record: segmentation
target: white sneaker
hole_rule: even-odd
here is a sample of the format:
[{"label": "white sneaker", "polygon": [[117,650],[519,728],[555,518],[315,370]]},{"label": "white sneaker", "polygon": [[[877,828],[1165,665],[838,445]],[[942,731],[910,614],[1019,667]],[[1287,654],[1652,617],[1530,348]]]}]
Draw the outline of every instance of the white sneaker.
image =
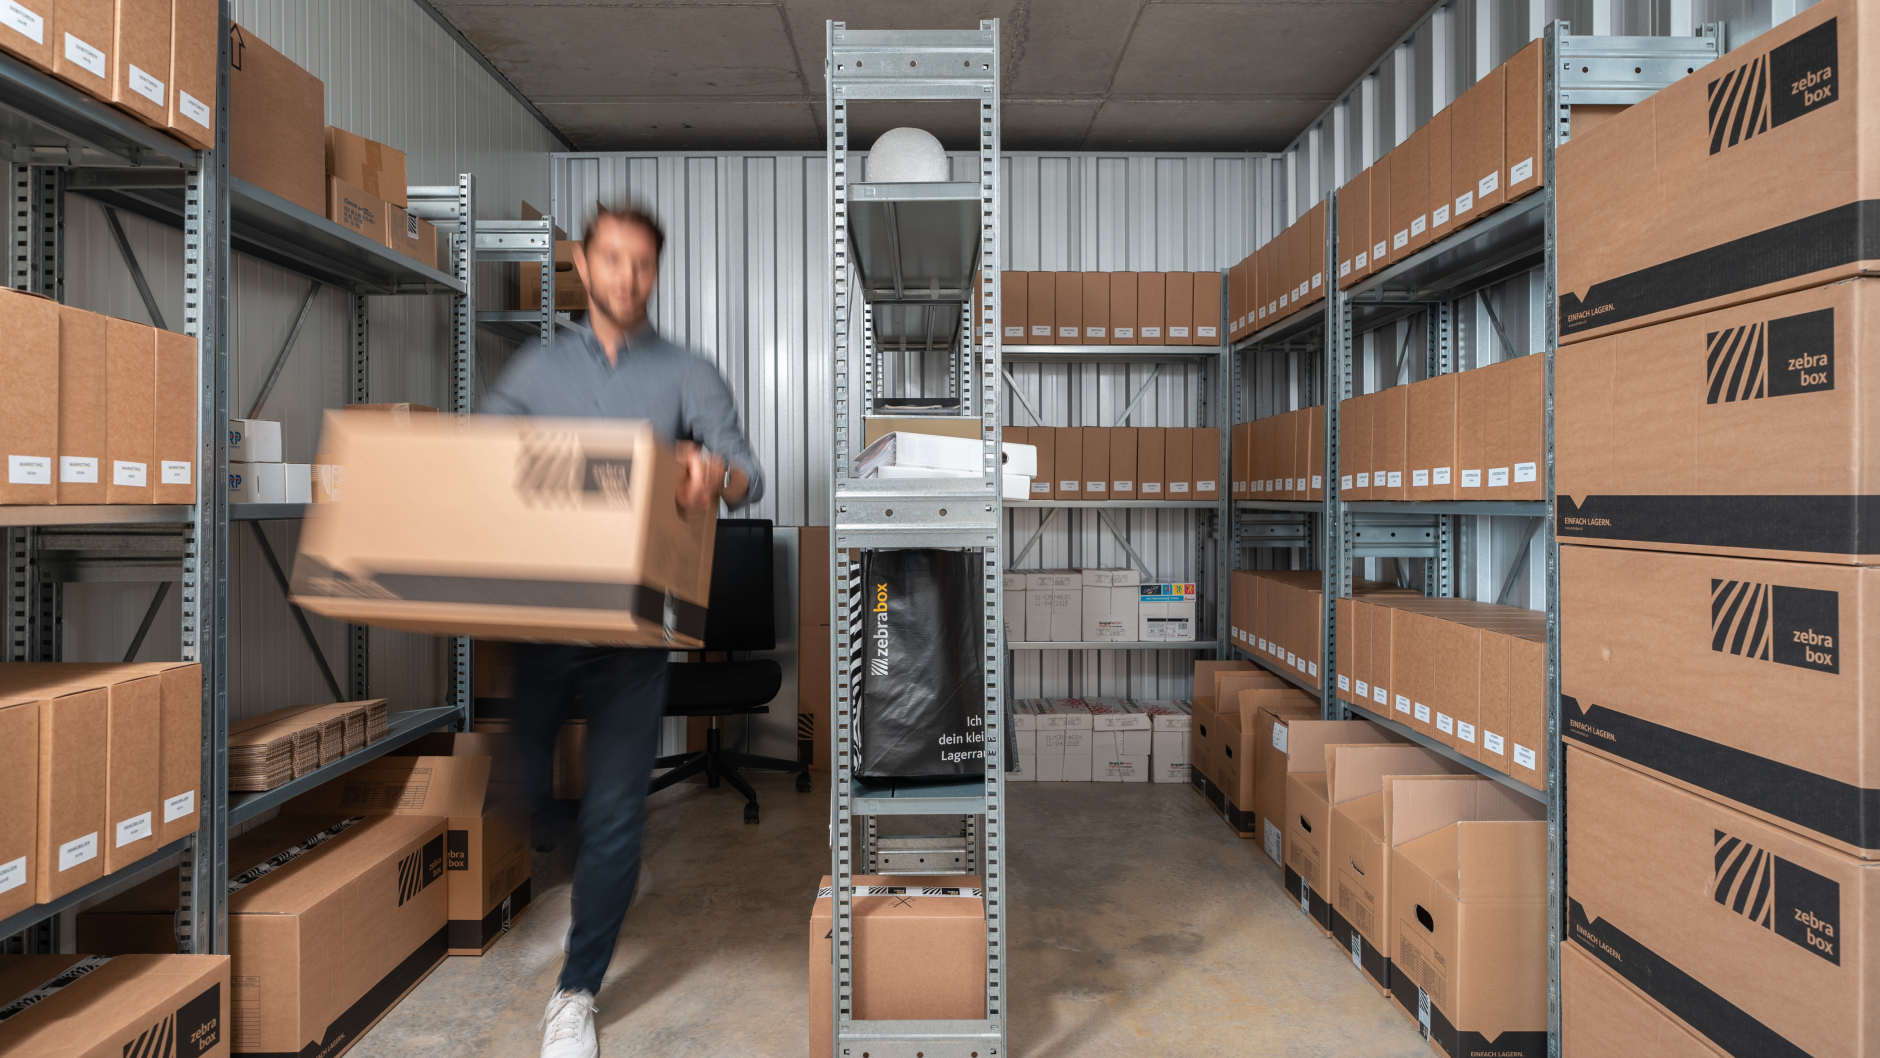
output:
[{"label": "white sneaker", "polygon": [[593,995],[582,990],[558,990],[549,1001],[543,1020],[544,1032],[540,1058],[596,1058],[598,1051],[595,1017],[596,1009]]}]

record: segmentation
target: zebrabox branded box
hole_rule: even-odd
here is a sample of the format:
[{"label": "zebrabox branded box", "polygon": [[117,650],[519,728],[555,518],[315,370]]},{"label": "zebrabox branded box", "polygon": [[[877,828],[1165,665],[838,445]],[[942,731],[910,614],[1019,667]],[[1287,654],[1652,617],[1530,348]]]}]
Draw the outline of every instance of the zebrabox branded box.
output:
[{"label": "zebrabox branded box", "polygon": [[0,1046],[6,1053],[52,1058],[224,1058],[231,1053],[231,958],[225,955],[140,954],[109,957],[78,955],[0,955],[0,998],[10,1003],[29,993],[46,990],[44,998],[8,1016]]},{"label": "zebrabox branded box", "polygon": [[1316,716],[1316,701],[1311,695],[1282,681],[1242,687],[1231,694],[1239,708],[1219,711],[1222,737],[1216,744],[1216,764],[1223,802],[1220,807],[1231,828],[1244,837],[1259,837],[1261,833],[1259,806],[1263,784],[1280,790],[1283,798],[1284,758],[1265,755],[1274,740],[1270,730],[1276,717]]},{"label": "zebrabox branded box", "polygon": [[399,426],[386,415],[328,412],[317,462],[345,466],[345,502],[313,505],[303,526],[292,585],[295,604],[330,617],[418,632],[623,645],[699,646],[708,601],[716,511],[687,516],[673,502],[680,466],[646,422],[476,416],[464,423],[426,415]]},{"label": "zebrabox branded box", "polygon": [[1562,1026],[1562,1058],[1601,1058],[1621,1054],[1634,1058],[1719,1058],[1720,1053],[1648,999],[1643,993],[1608,971],[1577,945],[1567,944],[1561,948]]},{"label": "zebrabox branded box", "polygon": [[1873,744],[1880,701],[1873,658],[1880,621],[1880,569],[1609,548],[1567,547],[1561,549],[1562,735],[1570,741],[1861,857],[1880,860],[1880,818],[1872,808],[1880,794],[1880,753]]},{"label": "zebrabox branded box", "polygon": [[1880,903],[1880,866],[1586,752],[1568,748],[1567,811],[1575,834],[1567,868],[1568,939],[1726,1054],[1866,1058],[1880,1052],[1880,952],[1870,927]]},{"label": "zebrabox branded box", "polygon": [[1283,881],[1287,891],[1298,899],[1302,910],[1326,933],[1330,931],[1329,790],[1326,747],[1332,745],[1399,742],[1399,736],[1365,720],[1333,721],[1298,719],[1287,724],[1283,834]]},{"label": "zebrabox branded box", "polygon": [[[1880,163],[1875,154],[1880,102],[1861,80],[1880,59],[1872,6],[1852,0],[1826,0],[1779,24],[1563,146],[1557,156],[1559,232],[1559,329],[1565,343],[1880,270]],[[1701,195],[1665,195],[1671,187],[1703,188]]]},{"label": "zebrabox branded box", "polygon": [[1869,365],[1880,365],[1880,281],[1854,278],[1576,343],[1556,355],[1556,482],[1559,499],[1558,536],[1564,542],[1834,563],[1880,563],[1880,453],[1873,411],[1880,403]]}]

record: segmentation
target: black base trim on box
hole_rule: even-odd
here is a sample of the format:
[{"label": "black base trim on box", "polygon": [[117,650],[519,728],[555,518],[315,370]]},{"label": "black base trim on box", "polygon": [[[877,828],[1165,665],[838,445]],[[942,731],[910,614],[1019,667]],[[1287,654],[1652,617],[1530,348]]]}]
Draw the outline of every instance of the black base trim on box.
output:
[{"label": "black base trim on box", "polygon": [[1880,790],[1859,787],[1596,704],[1583,707],[1574,695],[1561,694],[1562,715],[1569,739],[1769,814],[1785,822],[1864,850],[1880,850]]},{"label": "black base trim on box", "polygon": [[1254,811],[1240,809],[1223,794],[1222,813],[1231,829],[1239,836],[1245,838],[1258,836],[1256,828],[1258,824]]},{"label": "black base trim on box", "polygon": [[532,879],[524,879],[509,895],[480,920],[450,920],[447,926],[449,933],[448,947],[452,952],[483,951],[500,935],[507,932],[515,919],[530,906]]},{"label": "black base trim on box", "polygon": [[1584,299],[1570,292],[1558,297],[1559,329],[1562,337],[1862,261],[1880,258],[1880,201],[1857,201],[1764,230],[1637,271],[1591,285]]},{"label": "black base trim on box", "polygon": [[1810,1058],[1806,1052],[1622,930],[1603,919],[1589,921],[1582,905],[1569,896],[1569,926],[1572,939],[1591,955],[1734,1058]]},{"label": "black base trim on box", "polygon": [[1355,933],[1360,941],[1359,964],[1365,973],[1379,987],[1388,993],[1391,987],[1391,960],[1367,938],[1357,931],[1353,925],[1334,907],[1331,912],[1330,929],[1334,939],[1344,951],[1349,952],[1352,945],[1352,938]]},{"label": "black base trim on box", "polygon": [[347,1050],[382,1016],[446,957],[448,928],[443,926],[329,1025],[323,1039],[306,1045],[299,1052],[233,1052],[251,1058],[330,1058]]},{"label": "black base trim on box", "polygon": [[[1468,1058],[1490,1055],[1500,1058],[1545,1058],[1548,1054],[1548,1034],[1545,1030],[1507,1031],[1490,1040],[1478,1032],[1456,1029],[1439,1006],[1431,1001],[1428,1038],[1445,1054],[1453,1058]],[[1390,991],[1394,1001],[1416,1022],[1420,1006],[1421,987],[1404,975],[1394,974]]]},{"label": "black base trim on box", "polygon": [[1588,540],[1635,541],[1687,547],[1703,547],[1856,556],[1880,554],[1880,496],[1864,495],[1628,495],[1624,496],[1590,495],[1579,501],[1563,494],[1557,497],[1557,534],[1562,541]]},{"label": "black base trim on box", "polygon": [[1199,770],[1191,765],[1189,784],[1197,791],[1205,796],[1211,784]]},{"label": "black base trim on box", "polygon": [[1225,792],[1223,788],[1210,782],[1205,789],[1205,794],[1208,800],[1218,811],[1225,812],[1226,799]]},{"label": "black base trim on box", "polygon": [[1331,904],[1324,897],[1289,866],[1283,866],[1283,879],[1285,890],[1297,900],[1300,896],[1303,886],[1308,898],[1304,910],[1322,929],[1329,932],[1331,919]]}]

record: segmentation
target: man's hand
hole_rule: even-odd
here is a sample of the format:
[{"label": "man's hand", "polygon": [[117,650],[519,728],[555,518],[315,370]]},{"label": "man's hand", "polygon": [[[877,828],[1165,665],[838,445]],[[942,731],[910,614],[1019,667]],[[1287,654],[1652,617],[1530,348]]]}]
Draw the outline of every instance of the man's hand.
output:
[{"label": "man's hand", "polygon": [[702,514],[715,508],[721,496],[736,504],[748,493],[749,480],[742,470],[733,468],[729,476],[730,485],[727,489],[726,460],[692,442],[682,440],[675,443],[675,454],[681,471],[675,498],[681,511],[689,515]]}]

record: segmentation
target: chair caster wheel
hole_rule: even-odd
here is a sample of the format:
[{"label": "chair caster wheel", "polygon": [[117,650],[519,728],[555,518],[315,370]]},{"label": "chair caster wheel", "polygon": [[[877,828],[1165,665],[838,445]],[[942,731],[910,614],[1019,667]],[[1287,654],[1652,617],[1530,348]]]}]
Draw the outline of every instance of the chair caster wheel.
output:
[{"label": "chair caster wheel", "polygon": [[812,792],[812,781],[810,775],[806,772],[798,774],[795,784],[797,792],[804,793]]},{"label": "chair caster wheel", "polygon": [[759,821],[759,809],[757,804],[747,804],[744,809],[744,822],[747,824],[757,824]]}]

